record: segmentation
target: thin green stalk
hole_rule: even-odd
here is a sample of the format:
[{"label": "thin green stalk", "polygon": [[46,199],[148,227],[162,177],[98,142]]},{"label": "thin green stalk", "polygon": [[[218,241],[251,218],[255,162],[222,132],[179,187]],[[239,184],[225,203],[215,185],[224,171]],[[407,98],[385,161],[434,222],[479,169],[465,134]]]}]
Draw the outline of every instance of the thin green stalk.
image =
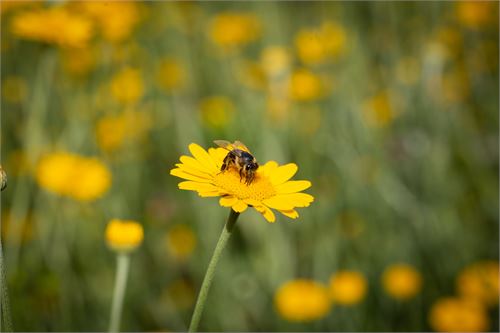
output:
[{"label": "thin green stalk", "polygon": [[116,274],[114,291],[111,312],[110,323],[109,327],[108,332],[119,332],[120,328],[121,316],[127,281],[130,262],[130,256],[125,253],[119,253],[117,256],[117,269]]},{"label": "thin green stalk", "polygon": [[[39,158],[41,153],[45,148],[47,143],[46,128],[45,124],[48,122],[49,102],[49,97],[53,88],[53,83],[57,66],[58,55],[56,50],[48,50],[42,56],[38,64],[32,87],[33,92],[30,98],[22,105],[26,110],[27,118],[22,135],[23,139],[22,148],[28,163],[35,163]],[[18,221],[18,230],[22,230],[27,222],[27,216],[34,199],[37,209],[41,209],[40,204],[39,196],[33,196],[32,181],[26,177],[22,176],[13,182],[9,192],[13,194],[10,210],[10,219]],[[12,236],[6,243],[6,255],[5,260],[12,269],[16,269],[19,265],[19,260],[21,249],[21,243],[22,232],[15,232]],[[47,252],[46,247],[42,251],[42,255]]]},{"label": "thin green stalk", "polygon": [[202,284],[194,310],[189,328],[189,332],[197,332],[199,324],[206,300],[214,275],[217,264],[231,234],[239,214],[231,209],[230,214],[216,246],[212,257],[210,261],[204,278]]},{"label": "thin green stalk", "polygon": [[5,263],[3,257],[3,251],[1,241],[0,242],[0,267],[1,299],[1,319],[0,322],[4,325],[0,325],[0,331],[11,332],[13,331],[10,309],[10,304],[8,294],[7,282],[6,278],[5,269]]}]

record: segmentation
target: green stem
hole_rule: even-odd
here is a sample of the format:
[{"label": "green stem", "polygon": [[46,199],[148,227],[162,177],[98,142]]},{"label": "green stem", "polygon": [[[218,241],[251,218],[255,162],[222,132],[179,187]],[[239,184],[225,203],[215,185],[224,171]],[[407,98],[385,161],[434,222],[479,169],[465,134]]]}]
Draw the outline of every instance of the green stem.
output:
[{"label": "green stem", "polygon": [[206,300],[214,275],[217,264],[231,234],[239,214],[231,209],[231,211],[225,226],[220,236],[212,257],[210,261],[204,278],[202,284],[194,310],[189,328],[189,332],[197,332],[201,317]]},{"label": "green stem", "polygon": [[119,253],[117,256],[117,269],[116,274],[114,291],[111,312],[110,323],[109,327],[108,332],[119,332],[124,298],[125,293],[128,274],[129,269],[130,259],[129,255],[125,253]]},{"label": "green stem", "polygon": [[[0,331],[11,332],[13,331],[10,309],[10,304],[8,294],[7,284],[4,264],[2,245],[0,240],[0,268],[1,298],[1,319],[3,319],[3,322],[0,320],[4,324],[0,326]],[[2,331],[1,326],[4,328]]]}]

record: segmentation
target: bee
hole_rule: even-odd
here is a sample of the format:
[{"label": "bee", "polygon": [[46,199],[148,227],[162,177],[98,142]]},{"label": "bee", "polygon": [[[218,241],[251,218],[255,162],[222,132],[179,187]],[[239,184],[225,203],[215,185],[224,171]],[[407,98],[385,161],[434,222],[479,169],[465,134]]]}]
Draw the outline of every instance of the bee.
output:
[{"label": "bee", "polygon": [[2,192],[7,186],[7,177],[6,173],[0,165],[0,188]]},{"label": "bee", "polygon": [[245,177],[245,183],[248,187],[255,178],[255,173],[259,166],[254,156],[250,153],[248,148],[244,144],[239,141],[235,141],[234,144],[224,140],[215,140],[214,143],[223,148],[229,151],[223,161],[221,168],[221,173],[233,166],[239,171],[240,181]]}]

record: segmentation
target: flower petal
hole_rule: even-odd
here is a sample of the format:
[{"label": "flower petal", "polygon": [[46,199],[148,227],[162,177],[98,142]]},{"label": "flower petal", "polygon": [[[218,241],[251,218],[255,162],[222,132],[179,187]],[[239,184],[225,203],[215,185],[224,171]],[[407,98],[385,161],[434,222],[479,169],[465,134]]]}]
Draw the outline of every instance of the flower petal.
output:
[{"label": "flower petal", "polygon": [[300,180],[298,181],[289,181],[282,184],[276,186],[275,188],[277,193],[282,194],[292,193],[299,192],[308,188],[311,186],[311,182],[304,180]]},{"label": "flower petal", "polygon": [[184,181],[178,184],[179,189],[187,190],[191,190],[199,192],[210,191],[219,191],[219,189],[215,186],[211,184],[207,183],[203,183],[192,181]]},{"label": "flower petal", "polygon": [[174,169],[170,170],[170,174],[174,176],[188,180],[194,181],[207,183],[211,182],[211,179],[203,178],[199,176],[195,175],[194,175],[179,168]]},{"label": "flower petal", "polygon": [[258,172],[262,174],[263,175],[269,175],[272,171],[278,167],[278,166],[277,162],[273,161],[269,161],[263,165],[259,167]]},{"label": "flower petal", "polygon": [[221,197],[219,201],[219,204],[224,207],[231,207],[236,204],[238,200],[236,197],[232,196],[223,196],[225,197]]},{"label": "flower petal", "polygon": [[182,166],[178,168],[192,175],[199,176],[197,177],[203,178],[209,180],[213,180],[213,174],[210,174],[206,172],[201,171],[190,166],[183,164],[180,165]]},{"label": "flower petal", "polygon": [[261,204],[261,202],[257,200],[249,198],[243,200],[247,205],[252,206],[260,206]]},{"label": "flower petal", "polygon": [[275,196],[264,200],[262,200],[262,203],[271,208],[279,210],[291,210],[296,206],[286,198],[282,198],[282,196]]},{"label": "flower petal", "polygon": [[202,174],[211,175],[212,173],[211,171],[206,169],[199,161],[194,158],[190,156],[185,156],[185,155],[180,157],[180,160],[183,164],[183,168],[187,168],[190,170],[196,171]]},{"label": "flower petal", "polygon": [[248,206],[246,203],[240,200],[238,200],[237,203],[232,206],[232,209],[236,212],[240,213],[246,210]]},{"label": "flower petal", "polygon": [[207,169],[207,171],[213,172],[217,172],[217,167],[215,162],[205,150],[200,146],[194,143],[191,143],[188,148],[193,156],[198,161]]},{"label": "flower petal", "polygon": [[228,152],[228,151],[222,148],[209,148],[208,152],[209,154],[216,163],[219,170],[222,164],[224,159],[226,156]]},{"label": "flower petal", "polygon": [[276,185],[281,184],[285,182],[291,178],[296,173],[298,169],[297,165],[293,163],[289,163],[289,164],[284,165],[277,168],[273,170],[272,171],[269,176],[272,183],[272,184]]},{"label": "flower petal", "polygon": [[276,219],[274,214],[271,209],[263,205],[259,206],[254,206],[254,207],[258,212],[262,214],[267,221],[272,223],[275,222]]},{"label": "flower petal", "polygon": [[221,195],[220,191],[216,190],[212,190],[214,191],[199,191],[198,194],[201,197],[217,197]]},{"label": "flower petal", "polygon": [[[314,197],[306,193],[292,193],[290,194],[279,194],[272,198],[274,201],[272,202],[285,202],[295,207],[306,207],[310,205],[310,203],[314,201]],[[289,210],[286,208],[279,208],[279,210]]]},{"label": "flower petal", "polygon": [[297,211],[295,210],[291,210],[283,211],[285,210],[280,210],[280,213],[290,218],[295,219],[299,217],[299,215]]}]

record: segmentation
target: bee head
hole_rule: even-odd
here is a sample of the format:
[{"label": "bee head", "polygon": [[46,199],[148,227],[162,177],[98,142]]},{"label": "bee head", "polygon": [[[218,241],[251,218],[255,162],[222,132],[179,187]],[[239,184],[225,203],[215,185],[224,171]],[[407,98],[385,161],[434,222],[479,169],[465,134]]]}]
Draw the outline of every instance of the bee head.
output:
[{"label": "bee head", "polygon": [[259,166],[257,162],[251,162],[253,163],[249,163],[245,165],[245,169],[248,171],[253,171],[257,170]]}]

